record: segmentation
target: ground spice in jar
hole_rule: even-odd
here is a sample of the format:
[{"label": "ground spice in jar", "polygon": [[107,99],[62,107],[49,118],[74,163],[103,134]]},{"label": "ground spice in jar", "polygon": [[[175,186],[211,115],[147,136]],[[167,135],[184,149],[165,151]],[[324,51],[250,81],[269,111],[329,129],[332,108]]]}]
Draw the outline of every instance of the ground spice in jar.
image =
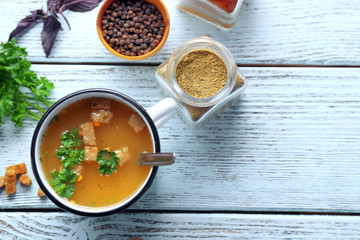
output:
[{"label": "ground spice in jar", "polygon": [[175,77],[178,84],[182,89],[186,93],[193,97],[202,98],[210,97],[214,95],[220,91],[224,86],[227,80],[227,69],[226,65],[220,56],[210,51],[206,50],[196,50],[188,53],[180,59],[176,67]]},{"label": "ground spice in jar", "polygon": [[[192,120],[195,121],[199,120],[205,113],[209,111],[212,107],[197,107],[191,106],[187,104],[183,103],[184,105],[188,110]],[[167,84],[169,84],[168,79],[168,68],[167,64],[163,64],[162,66],[161,64],[157,70],[157,72],[161,78],[165,80]],[[233,89],[230,94],[234,93],[237,90],[242,87],[243,87],[244,83],[244,79],[241,77],[239,73],[237,73],[236,81]]]}]

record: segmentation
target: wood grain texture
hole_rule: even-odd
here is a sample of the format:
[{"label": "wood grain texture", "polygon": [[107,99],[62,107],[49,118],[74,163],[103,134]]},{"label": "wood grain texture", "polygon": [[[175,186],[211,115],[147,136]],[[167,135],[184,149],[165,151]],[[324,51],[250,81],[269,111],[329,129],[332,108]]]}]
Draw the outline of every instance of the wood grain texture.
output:
[{"label": "wood grain texture", "polygon": [[142,213],[127,213],[117,214],[109,217],[93,218],[86,218],[64,213],[4,213],[0,221],[0,238],[5,239],[80,239],[110,239],[135,240],[152,239],[156,240],[169,239],[340,239],[357,239],[360,233],[359,227],[360,217],[326,216],[255,215],[239,214],[186,214]]},{"label": "wood grain texture", "polygon": [[[153,57],[140,63],[160,63],[170,56],[174,49],[183,42],[203,34],[209,34],[229,48],[238,64],[245,64],[278,65],[282,64],[299,65],[347,65],[360,66],[360,23],[358,15],[360,8],[360,1],[334,0],[305,0],[301,1],[283,0],[266,1],[262,0],[245,0],[239,18],[234,28],[229,31],[225,31],[176,8],[176,0],[166,0],[171,22],[171,29],[167,42],[161,51]],[[71,25],[71,31],[62,20],[64,30],[60,32],[53,50],[49,58],[45,58],[40,41],[41,24],[39,24],[20,37],[19,44],[29,50],[29,60],[37,62],[74,62],[91,63],[95,62],[110,63],[124,63],[124,61],[114,56],[103,47],[96,33],[95,22],[98,8],[88,13],[75,13],[67,11],[66,15]],[[15,27],[18,21],[28,14],[30,10],[38,9],[46,5],[44,0],[29,0],[1,1],[0,26],[0,42],[7,41],[8,35]]]},{"label": "wood grain texture", "polygon": [[[359,133],[360,129],[360,68],[239,68],[248,79],[249,84],[242,99],[207,124],[202,130],[189,130],[177,114],[159,132],[163,152],[177,153],[177,161],[174,165],[161,167],[151,188],[132,208],[139,210],[250,211],[279,211],[360,213],[360,183],[359,179],[360,165]],[[71,65],[33,65],[34,70],[53,81],[56,87],[51,96],[53,100],[79,89],[94,87],[103,87],[121,91],[138,101],[147,109],[162,98],[154,77],[155,67],[127,66]],[[28,120],[23,128],[17,129],[8,123],[0,127],[0,156],[1,162],[0,175],[4,175],[6,166],[25,161],[30,170],[30,161],[29,156],[31,136],[37,122]],[[37,194],[37,185],[35,181],[30,188],[18,185],[18,192],[13,196],[6,196],[4,190],[0,190],[1,209],[18,209],[57,208],[47,199],[38,199]]]}]

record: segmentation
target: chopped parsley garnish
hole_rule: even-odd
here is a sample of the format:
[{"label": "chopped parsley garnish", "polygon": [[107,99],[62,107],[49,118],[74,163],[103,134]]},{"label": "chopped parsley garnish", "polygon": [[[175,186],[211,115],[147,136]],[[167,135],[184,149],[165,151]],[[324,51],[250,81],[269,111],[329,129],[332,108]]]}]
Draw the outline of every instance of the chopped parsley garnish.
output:
[{"label": "chopped parsley garnish", "polygon": [[105,150],[102,150],[98,152],[98,153],[96,161],[99,163],[99,172],[104,175],[110,175],[117,170],[118,163],[120,159],[116,156],[115,152],[113,152]]},{"label": "chopped parsley garnish", "polygon": [[84,158],[84,149],[75,148],[81,146],[82,141],[79,137],[79,133],[78,129],[74,128],[73,128],[71,132],[67,132],[62,135],[61,136],[61,144],[62,144],[57,151],[56,156],[61,160],[61,164],[62,164],[64,168],[73,167],[76,165],[81,163]]},{"label": "chopped parsley garnish", "polygon": [[74,171],[73,167],[78,164],[81,164],[84,158],[84,149],[76,148],[81,146],[82,142],[79,136],[79,132],[77,128],[73,128],[71,132],[67,132],[61,135],[61,145],[57,151],[56,156],[60,159],[63,169],[58,172],[54,171],[51,172],[52,178],[50,182],[56,192],[62,197],[71,198],[72,195],[75,189],[75,185],[74,184],[78,176]]},{"label": "chopped parsley garnish", "polygon": [[72,132],[66,132],[65,134],[61,135],[61,142],[62,146],[66,147],[67,148],[76,147],[80,147],[82,142],[80,138],[79,137],[79,130],[80,129],[74,128],[70,131]]},{"label": "chopped parsley garnish", "polygon": [[71,168],[78,164],[81,164],[83,159],[84,159],[84,149],[68,149],[62,150],[65,148],[61,147],[59,148],[60,152],[58,151],[56,155],[57,157],[61,158],[61,164],[66,168],[70,167]]},{"label": "chopped parsley garnish", "polygon": [[67,199],[71,198],[75,189],[75,185],[74,184],[78,176],[73,170],[72,168],[65,168],[67,169],[63,169],[58,172],[57,173],[55,169],[51,172],[52,178],[50,182],[50,183],[54,188],[55,191],[62,197],[69,198]]}]

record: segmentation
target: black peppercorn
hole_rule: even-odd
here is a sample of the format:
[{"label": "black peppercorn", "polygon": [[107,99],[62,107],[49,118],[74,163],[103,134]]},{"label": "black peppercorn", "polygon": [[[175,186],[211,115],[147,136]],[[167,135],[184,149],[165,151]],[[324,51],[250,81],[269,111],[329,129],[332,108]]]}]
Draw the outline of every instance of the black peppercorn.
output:
[{"label": "black peppercorn", "polygon": [[146,43],[142,43],[144,44],[141,44],[141,49],[145,50],[146,48],[147,50],[148,46]]},{"label": "black peppercorn", "polygon": [[163,19],[160,13],[153,4],[148,3],[143,0],[115,0],[105,12],[101,22],[103,31],[103,37],[116,52],[128,56],[139,56],[148,53],[157,47],[164,35],[165,25],[162,20]]},{"label": "black peppercorn", "polygon": [[140,46],[142,44],[143,40],[141,39],[137,39],[135,42],[136,45]]}]

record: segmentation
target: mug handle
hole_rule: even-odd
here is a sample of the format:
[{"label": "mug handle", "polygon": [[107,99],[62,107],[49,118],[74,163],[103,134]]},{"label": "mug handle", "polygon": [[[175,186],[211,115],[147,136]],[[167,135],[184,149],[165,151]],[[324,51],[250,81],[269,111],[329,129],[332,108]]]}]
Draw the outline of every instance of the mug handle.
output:
[{"label": "mug handle", "polygon": [[174,99],[170,98],[164,98],[164,99],[160,101],[150,108],[147,111],[154,123],[157,128],[161,127],[164,124],[169,120],[178,108],[178,105]]}]

